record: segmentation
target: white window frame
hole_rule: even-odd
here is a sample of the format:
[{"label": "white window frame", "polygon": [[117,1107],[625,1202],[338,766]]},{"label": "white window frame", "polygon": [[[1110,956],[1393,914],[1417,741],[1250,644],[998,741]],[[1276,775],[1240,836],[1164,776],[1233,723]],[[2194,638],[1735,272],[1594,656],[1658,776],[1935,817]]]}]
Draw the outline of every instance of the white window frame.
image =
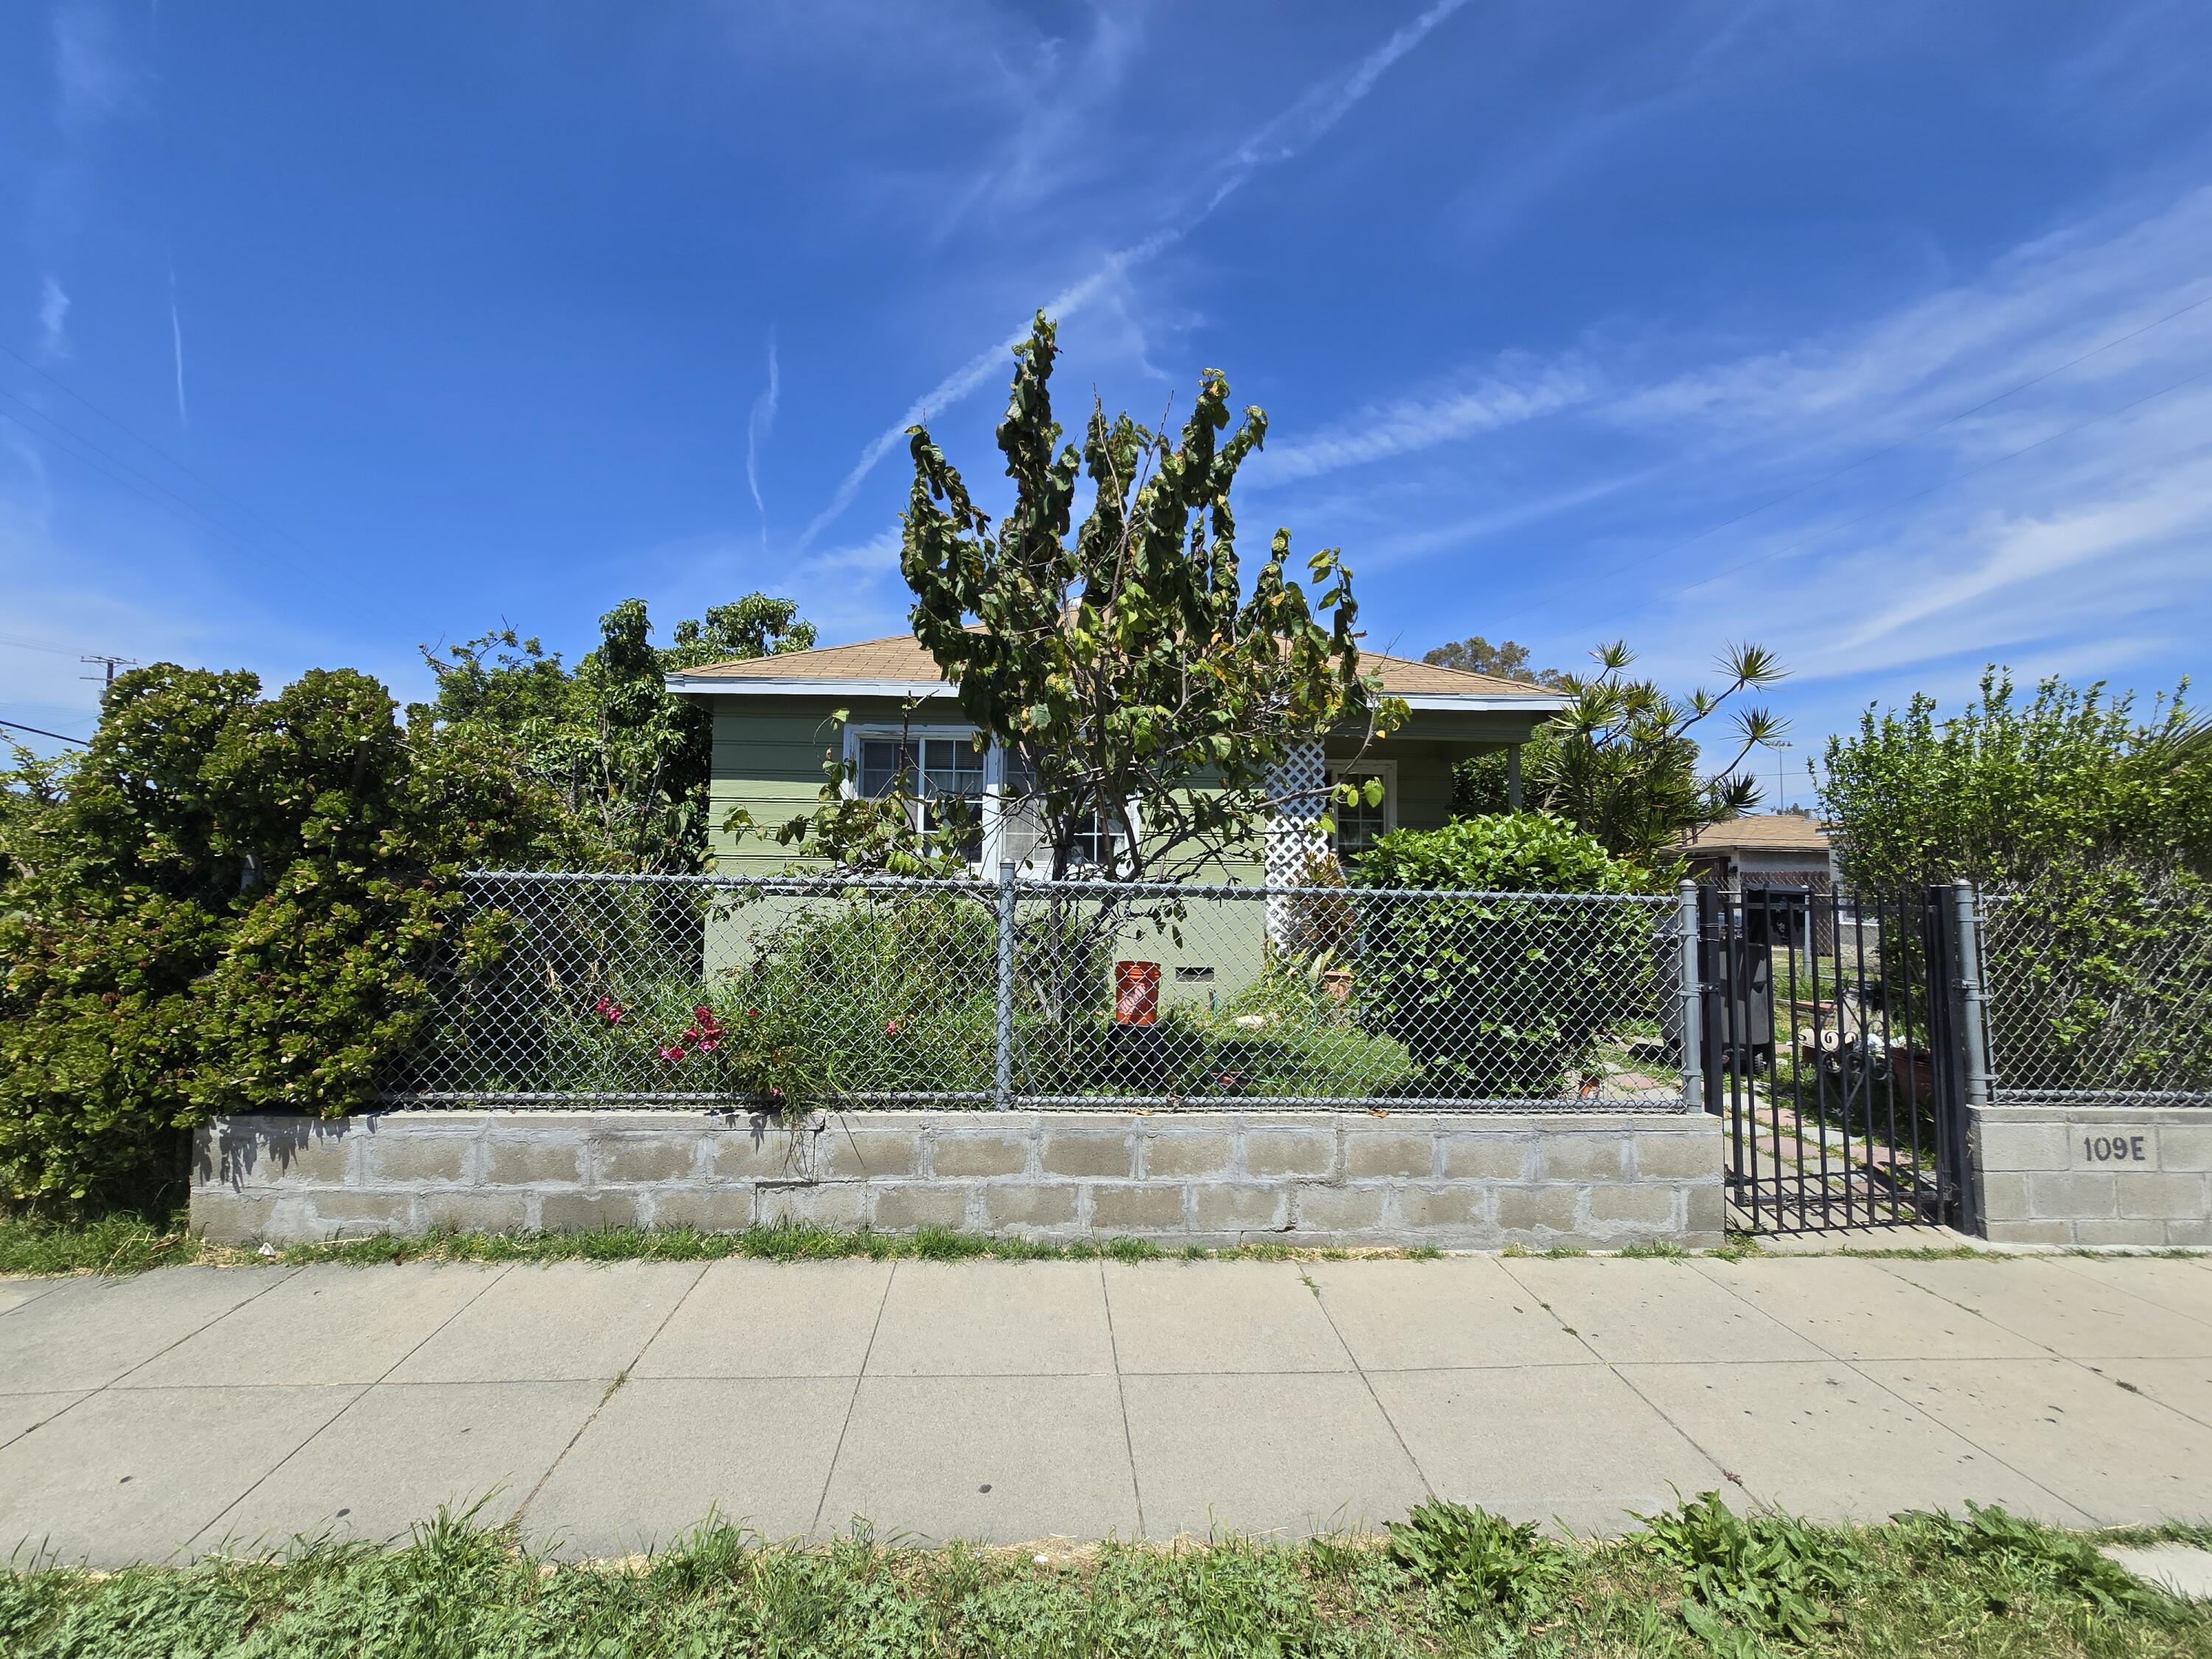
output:
[{"label": "white window frame", "polygon": [[[861,744],[866,738],[909,741],[921,738],[955,739],[972,744],[978,732],[970,723],[939,720],[896,721],[846,722],[842,733],[842,792],[848,799],[858,798]],[[969,867],[983,874],[995,874],[1002,856],[1007,798],[1006,751],[994,739],[982,750],[983,774],[982,840],[981,860]],[[1045,847],[1023,863],[1020,872],[1028,877],[1049,871],[1050,849]],[[1132,828],[1142,834],[1135,801],[1127,805]]]},{"label": "white window frame", "polygon": [[[848,722],[843,728],[841,790],[847,799],[859,799],[861,745],[864,739],[884,739],[904,742],[924,738],[959,741],[972,745],[978,732],[971,724],[939,720]],[[1003,765],[997,744],[993,742],[982,750],[983,789],[981,868],[994,869],[999,836],[999,819],[1003,788]]]},{"label": "white window frame", "polygon": [[[1382,805],[1382,827],[1379,833],[1388,833],[1397,829],[1398,762],[1390,758],[1325,761],[1326,778],[1332,787],[1352,778],[1380,777],[1384,791]],[[1333,829],[1328,838],[1330,856],[1340,858],[1338,830]],[[1328,806],[1334,823],[1340,806],[1332,794]]]}]

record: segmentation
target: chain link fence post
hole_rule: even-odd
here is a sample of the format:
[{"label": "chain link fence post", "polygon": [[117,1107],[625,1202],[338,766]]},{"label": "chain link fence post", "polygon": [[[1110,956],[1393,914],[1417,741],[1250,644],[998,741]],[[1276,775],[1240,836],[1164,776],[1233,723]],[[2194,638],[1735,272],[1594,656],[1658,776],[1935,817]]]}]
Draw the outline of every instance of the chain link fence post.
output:
[{"label": "chain link fence post", "polygon": [[1013,1092],[1013,998],[1016,952],[1016,866],[1009,860],[1000,864],[997,896],[994,1057],[994,1106],[1000,1112],[1012,1110]]},{"label": "chain link fence post", "polygon": [[1700,1111],[1705,1105],[1701,1046],[1702,1025],[1702,990],[1699,970],[1699,905],[1697,883],[1686,878],[1678,884],[1676,917],[1683,1111]]},{"label": "chain link fence post", "polygon": [[1953,886],[1960,986],[1960,1003],[1966,1103],[1970,1107],[1986,1105],[1990,1101],[1991,1079],[1987,1050],[1986,993],[1982,981],[1978,894],[1971,881],[1960,878]]}]

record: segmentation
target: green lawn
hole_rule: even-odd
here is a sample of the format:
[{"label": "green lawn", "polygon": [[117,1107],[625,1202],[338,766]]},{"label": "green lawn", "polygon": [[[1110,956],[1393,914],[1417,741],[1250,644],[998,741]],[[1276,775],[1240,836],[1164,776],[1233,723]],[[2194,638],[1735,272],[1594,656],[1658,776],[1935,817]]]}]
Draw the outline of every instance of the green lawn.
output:
[{"label": "green lawn", "polygon": [[1651,1655],[2033,1656],[2212,1655],[2212,1611],[2151,1591],[2101,1559],[2086,1540],[1983,1511],[1972,1522],[1918,1516],[1872,1528],[1826,1529],[1771,1516],[1746,1519],[1701,1502],[1656,1519],[1651,1531],[1609,1543],[1557,1545],[1473,1511],[1427,1504],[1383,1540],[1321,1540],[1291,1547],[1237,1542],[1175,1549],[1110,1545],[1069,1551],[896,1548],[856,1535],[824,1548],[770,1547],[731,1529],[703,1529],[684,1546],[647,1560],[560,1566],[518,1549],[510,1535],[441,1516],[400,1547],[307,1547],[289,1559],[94,1573],[47,1569],[0,1575],[0,1650],[12,1656],[1131,1656]]}]

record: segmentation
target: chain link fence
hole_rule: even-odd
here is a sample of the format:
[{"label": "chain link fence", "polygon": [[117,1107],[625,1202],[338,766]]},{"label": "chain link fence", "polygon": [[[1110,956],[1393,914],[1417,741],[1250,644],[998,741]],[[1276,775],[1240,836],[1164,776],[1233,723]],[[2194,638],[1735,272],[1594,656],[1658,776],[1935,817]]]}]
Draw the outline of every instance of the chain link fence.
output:
[{"label": "chain link fence", "polygon": [[840,877],[737,878],[474,872],[464,878],[467,921],[432,1033],[390,1097],[415,1105],[1135,1107],[1353,1107],[1483,1110],[1682,1109],[1682,912],[1674,897]]},{"label": "chain link fence", "polygon": [[2212,1105],[2212,895],[2192,880],[2113,872],[2067,890],[1988,892],[1983,896],[1981,936],[1992,1099],[1997,1102]]}]

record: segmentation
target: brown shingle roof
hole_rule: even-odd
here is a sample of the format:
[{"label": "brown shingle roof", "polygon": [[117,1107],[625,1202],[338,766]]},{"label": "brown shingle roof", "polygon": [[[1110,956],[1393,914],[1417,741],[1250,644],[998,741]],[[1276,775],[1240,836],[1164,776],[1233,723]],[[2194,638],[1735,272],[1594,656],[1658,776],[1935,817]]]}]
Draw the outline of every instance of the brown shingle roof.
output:
[{"label": "brown shingle roof", "polygon": [[1814,819],[1799,813],[1777,812],[1736,817],[1710,827],[1688,838],[1688,845],[1701,852],[1745,851],[1804,851],[1825,853],[1830,846],[1826,827]]},{"label": "brown shingle roof", "polygon": [[[925,682],[941,678],[933,657],[909,634],[761,658],[712,664],[685,671],[684,678],[706,679],[871,680]],[[1364,653],[1363,664],[1379,668],[1385,690],[1395,695],[1435,694],[1558,696],[1544,688],[1521,682],[1378,653]]]}]

